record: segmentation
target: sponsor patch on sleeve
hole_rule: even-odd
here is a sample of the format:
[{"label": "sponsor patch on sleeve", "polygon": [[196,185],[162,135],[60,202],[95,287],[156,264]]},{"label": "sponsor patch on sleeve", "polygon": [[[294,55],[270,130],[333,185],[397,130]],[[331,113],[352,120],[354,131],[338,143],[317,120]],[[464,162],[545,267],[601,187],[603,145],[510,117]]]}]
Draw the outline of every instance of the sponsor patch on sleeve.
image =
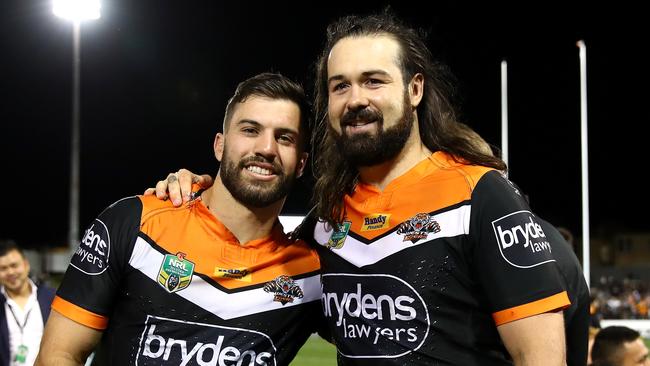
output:
[{"label": "sponsor patch on sleeve", "polygon": [[536,220],[534,215],[529,211],[518,211],[506,215],[492,222],[492,224],[499,250],[503,258],[510,264],[519,268],[531,268],[549,262],[555,261],[552,256],[552,247],[545,234],[541,226]]},{"label": "sponsor patch on sleeve", "polygon": [[110,241],[110,234],[105,224],[100,219],[95,219],[94,221],[86,231],[77,249],[73,255],[70,264],[75,268],[89,275],[98,275],[104,272],[109,267]]}]

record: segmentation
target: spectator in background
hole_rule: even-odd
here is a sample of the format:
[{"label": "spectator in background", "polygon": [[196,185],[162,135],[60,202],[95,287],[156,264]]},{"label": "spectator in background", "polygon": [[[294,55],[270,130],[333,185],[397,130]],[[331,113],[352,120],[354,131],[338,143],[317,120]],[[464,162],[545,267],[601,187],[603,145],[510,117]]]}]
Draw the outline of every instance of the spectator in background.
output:
[{"label": "spectator in background", "polygon": [[35,283],[29,278],[30,264],[20,247],[12,240],[0,240],[0,366],[19,365],[33,365],[39,350],[40,342],[45,322],[50,314],[50,305],[54,296],[54,290],[43,285],[37,287]]},{"label": "spectator in background", "polygon": [[590,311],[590,327],[597,328],[601,328],[600,323],[601,318],[602,320],[602,313],[600,309],[601,307],[601,303],[597,296],[593,295],[591,296]]},{"label": "spectator in background", "polygon": [[[648,319],[648,303],[650,303],[650,295],[647,282],[631,275],[622,279],[612,276],[601,276],[597,285],[592,290],[592,313],[594,320],[603,318],[610,319]],[[592,321],[592,326],[596,326]]]},{"label": "spectator in background", "polygon": [[599,331],[595,338],[591,354],[592,366],[650,366],[650,361],[647,356],[649,352],[638,332],[627,327],[621,326],[609,326]]}]

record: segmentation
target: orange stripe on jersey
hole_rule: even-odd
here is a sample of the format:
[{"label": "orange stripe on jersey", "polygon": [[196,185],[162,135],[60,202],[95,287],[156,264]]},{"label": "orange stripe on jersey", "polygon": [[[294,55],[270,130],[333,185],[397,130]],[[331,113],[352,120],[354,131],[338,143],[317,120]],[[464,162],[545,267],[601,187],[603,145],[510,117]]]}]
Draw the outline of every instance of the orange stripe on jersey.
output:
[{"label": "orange stripe on jersey", "polygon": [[108,318],[91,312],[76,305],[63,299],[56,295],[51,305],[51,308],[66,317],[76,322],[97,330],[102,330],[106,329],[108,322]]},{"label": "orange stripe on jersey", "polygon": [[154,196],[140,197],[143,204],[141,231],[167,252],[174,254],[181,252],[187,254],[186,259],[194,263],[194,271],[209,277],[223,286],[232,289],[264,283],[272,280],[281,275],[295,276],[320,270],[319,260],[315,251],[302,241],[296,242],[289,241],[284,234],[280,225],[276,225],[270,235],[242,244],[209,210],[199,198],[175,209],[169,202],[162,202]]},{"label": "orange stripe on jersey", "polygon": [[[368,239],[381,235],[414,216],[415,213],[430,213],[459,203],[469,199],[477,183],[482,176],[493,169],[480,166],[467,165],[454,161],[451,156],[442,152],[436,152],[427,159],[423,160],[404,174],[391,181],[382,192],[375,186],[359,183],[353,195],[345,197],[347,217],[358,224],[350,230]],[[390,212],[392,216],[386,217],[385,212]],[[422,198],[422,194],[426,194],[426,199]]]},{"label": "orange stripe on jersey", "polygon": [[494,320],[497,326],[528,317],[552,311],[566,308],[571,304],[566,291],[562,292],[533,302],[496,312],[492,314]]}]

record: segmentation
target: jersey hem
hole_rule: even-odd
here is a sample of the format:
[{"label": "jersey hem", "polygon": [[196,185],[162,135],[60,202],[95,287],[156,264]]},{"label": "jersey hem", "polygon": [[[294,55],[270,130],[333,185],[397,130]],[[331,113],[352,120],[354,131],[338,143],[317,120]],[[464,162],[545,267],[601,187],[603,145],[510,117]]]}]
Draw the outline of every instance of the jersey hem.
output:
[{"label": "jersey hem", "polygon": [[497,326],[502,325],[517,320],[555,310],[563,309],[567,307],[571,304],[566,291],[535,301],[511,308],[496,312],[492,314],[494,320]]},{"label": "jersey hem", "polygon": [[66,317],[78,323],[97,330],[103,330],[107,328],[108,318],[91,312],[57,296],[56,296],[52,303],[51,308]]}]

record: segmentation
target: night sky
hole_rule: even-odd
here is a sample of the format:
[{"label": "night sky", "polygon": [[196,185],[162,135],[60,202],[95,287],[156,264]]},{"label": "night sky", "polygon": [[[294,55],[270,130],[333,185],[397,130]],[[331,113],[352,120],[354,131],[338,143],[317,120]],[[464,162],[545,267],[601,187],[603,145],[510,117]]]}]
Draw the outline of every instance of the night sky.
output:
[{"label": "night sky", "polygon": [[[588,51],[591,235],[624,230],[648,231],[644,173],[648,159],[646,127],[650,120],[648,96],[647,20],[642,10],[616,2],[597,7],[545,2],[497,8],[465,2],[433,1],[429,12],[412,2],[402,1],[391,4],[395,12],[412,24],[429,31],[429,44],[435,56],[449,65],[458,79],[462,119],[495,145],[500,145],[500,60],[509,62],[510,120],[510,177],[529,195],[533,210],[556,225],[570,228],[576,236],[581,236],[580,129],[578,39],[585,39]],[[182,166],[198,172],[216,174],[217,166],[212,149],[214,135],[220,127],[225,103],[239,81],[262,71],[277,71],[302,82],[310,91],[313,85],[313,62],[324,40],[325,24],[340,15],[381,10],[389,1],[264,2],[176,1],[103,1],[102,18],[82,25],[81,76],[81,231],[104,207],[124,196],[136,194]],[[3,208],[0,237],[13,238],[26,247],[65,245],[67,232],[72,73],[72,26],[51,14],[49,1],[1,1],[1,94],[0,154],[2,163],[1,188]],[[285,206],[285,213],[301,214],[307,210],[310,180],[300,183]]]}]

